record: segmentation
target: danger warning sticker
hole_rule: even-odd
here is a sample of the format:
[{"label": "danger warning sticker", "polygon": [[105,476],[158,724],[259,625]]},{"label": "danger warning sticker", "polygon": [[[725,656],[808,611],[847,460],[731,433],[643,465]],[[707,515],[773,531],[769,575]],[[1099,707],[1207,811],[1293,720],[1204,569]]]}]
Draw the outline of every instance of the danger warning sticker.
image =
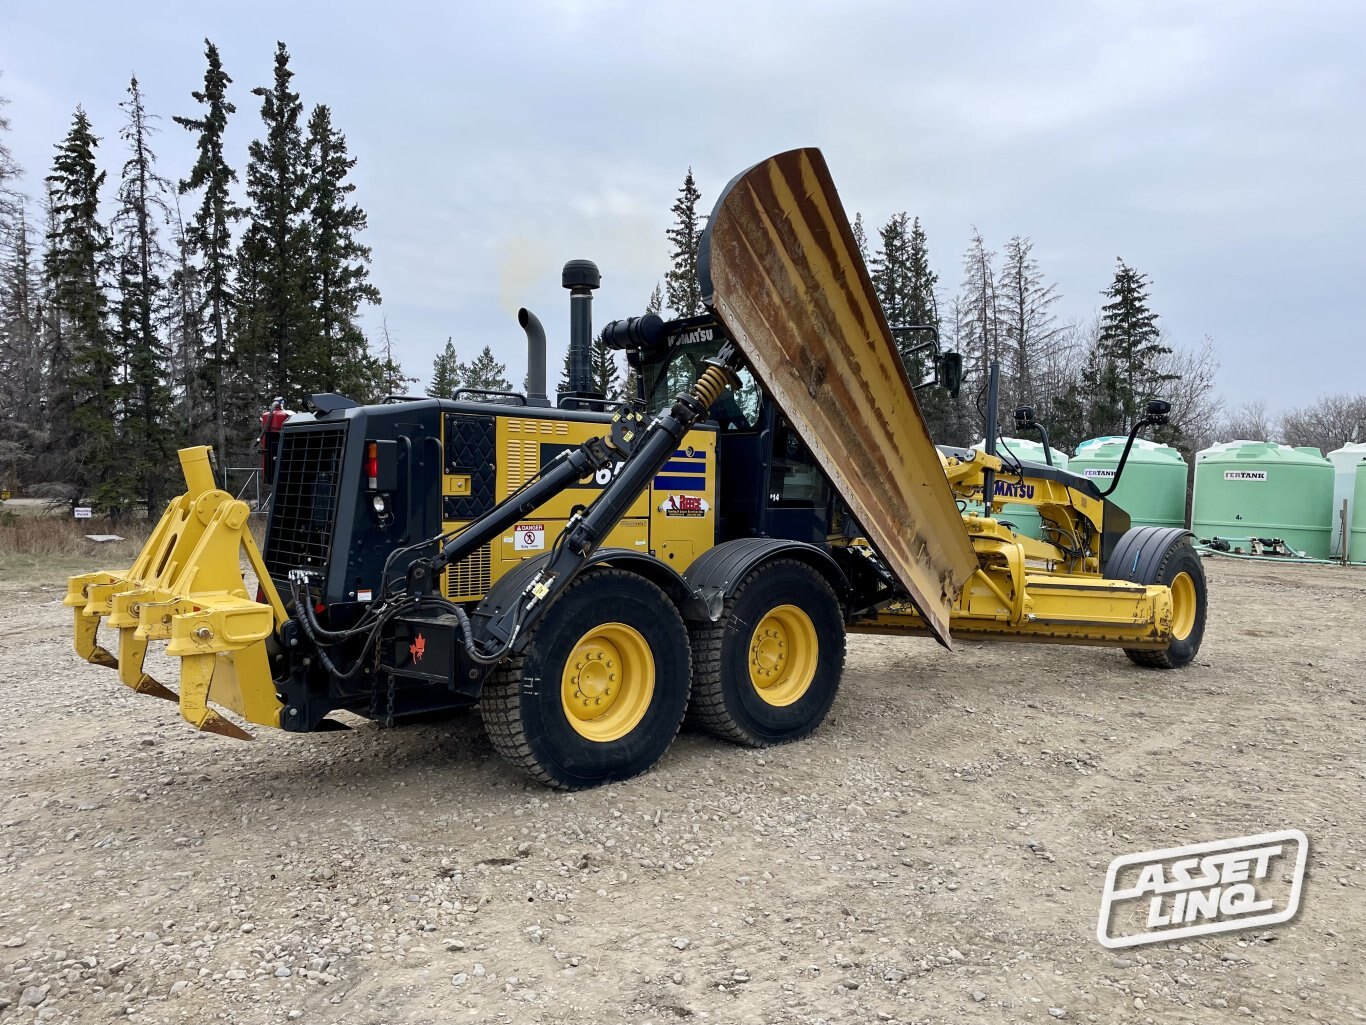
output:
[{"label": "danger warning sticker", "polygon": [[514,529],[514,550],[521,551],[543,550],[545,546],[545,528],[543,523],[527,523],[516,525]]}]

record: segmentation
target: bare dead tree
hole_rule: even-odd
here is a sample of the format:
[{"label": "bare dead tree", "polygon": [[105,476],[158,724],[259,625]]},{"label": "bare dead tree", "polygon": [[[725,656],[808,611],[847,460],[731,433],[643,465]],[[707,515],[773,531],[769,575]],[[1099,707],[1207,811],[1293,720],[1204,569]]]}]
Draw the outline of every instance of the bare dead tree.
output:
[{"label": "bare dead tree", "polygon": [[1246,401],[1234,408],[1225,410],[1218,424],[1217,433],[1218,440],[1226,441],[1237,440],[1276,440],[1279,436],[1279,429],[1274,417],[1269,413],[1265,401],[1259,399]]},{"label": "bare dead tree", "polygon": [[1366,394],[1338,394],[1323,396],[1313,404],[1285,412],[1281,421],[1283,440],[1288,445],[1315,447],[1326,453],[1349,443],[1357,443],[1366,439]]}]

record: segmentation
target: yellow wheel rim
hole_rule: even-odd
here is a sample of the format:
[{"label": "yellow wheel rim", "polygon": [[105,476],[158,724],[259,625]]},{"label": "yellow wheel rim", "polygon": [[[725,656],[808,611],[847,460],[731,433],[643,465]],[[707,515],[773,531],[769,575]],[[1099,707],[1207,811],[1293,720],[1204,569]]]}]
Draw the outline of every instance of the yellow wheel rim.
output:
[{"label": "yellow wheel rim", "polygon": [[655,666],[653,656],[643,636],[629,625],[614,622],[600,625],[585,633],[574,646],[562,674],[562,704],[568,723],[578,734],[591,741],[606,743],[623,738],[638,726],[650,705],[655,690]]},{"label": "yellow wheel rim", "polygon": [[1173,623],[1172,632],[1174,640],[1185,640],[1193,630],[1196,618],[1198,601],[1194,581],[1187,573],[1183,572],[1177,575],[1170,584],[1173,606]]},{"label": "yellow wheel rim", "polygon": [[792,604],[773,608],[758,624],[751,637],[748,653],[749,679],[762,700],[773,706],[787,706],[799,700],[809,689],[816,671],[818,655],[818,639],[813,623],[803,610]]}]

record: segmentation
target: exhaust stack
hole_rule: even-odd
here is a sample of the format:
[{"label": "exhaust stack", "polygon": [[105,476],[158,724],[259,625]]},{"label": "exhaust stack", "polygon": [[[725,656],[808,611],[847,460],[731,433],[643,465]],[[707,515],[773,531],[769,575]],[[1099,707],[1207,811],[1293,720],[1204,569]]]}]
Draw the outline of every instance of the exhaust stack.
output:
[{"label": "exhaust stack", "polygon": [[592,292],[601,286],[601,276],[596,263],[585,259],[569,260],[562,270],[562,286],[570,291],[569,387],[571,396],[588,397],[593,396],[590,365],[590,354],[592,339]]},{"label": "exhaust stack", "polygon": [[547,394],[546,363],[547,340],[545,330],[538,317],[525,307],[518,310],[518,321],[527,336],[527,402],[529,406],[549,407],[551,404]]}]

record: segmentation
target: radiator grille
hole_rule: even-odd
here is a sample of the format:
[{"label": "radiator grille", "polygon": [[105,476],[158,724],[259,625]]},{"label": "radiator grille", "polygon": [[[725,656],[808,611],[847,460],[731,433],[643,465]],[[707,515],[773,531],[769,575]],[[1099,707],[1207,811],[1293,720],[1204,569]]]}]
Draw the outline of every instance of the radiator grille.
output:
[{"label": "radiator grille", "polygon": [[[448,599],[459,601],[481,600],[487,593],[491,582],[491,545],[485,545],[457,564],[448,567],[445,573],[444,593]],[[447,524],[448,529],[453,525]]]},{"label": "radiator grille", "polygon": [[291,569],[307,567],[321,569],[327,565],[337,510],[338,490],[342,467],[346,424],[318,428],[286,430],[282,432],[278,460],[278,481],[274,495],[264,558],[271,576],[283,578]]}]

